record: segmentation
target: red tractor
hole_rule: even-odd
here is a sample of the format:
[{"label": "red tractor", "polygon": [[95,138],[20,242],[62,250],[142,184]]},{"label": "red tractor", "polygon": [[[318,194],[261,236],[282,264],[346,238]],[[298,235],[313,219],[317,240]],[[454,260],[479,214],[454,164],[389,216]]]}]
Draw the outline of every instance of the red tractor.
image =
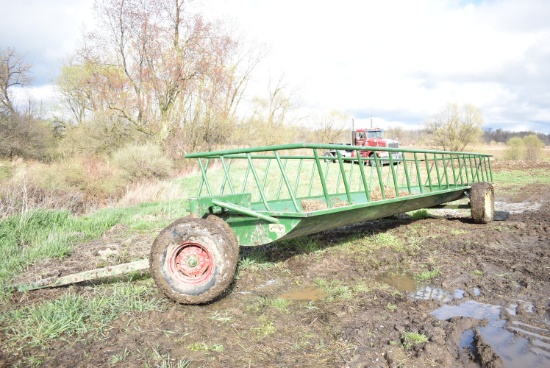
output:
[{"label": "red tractor", "polygon": [[[398,141],[382,137],[383,130],[380,128],[369,128],[365,129],[358,129],[351,132],[352,141],[351,146],[366,146],[365,150],[360,151],[361,157],[364,158],[367,163],[372,166],[375,164],[374,155],[376,154],[381,163],[389,163],[389,155],[392,154],[392,161],[395,163],[402,161],[402,153],[400,152],[374,151],[367,148],[370,147],[379,147],[398,148],[399,144]],[[342,157],[347,158],[352,158],[356,157],[356,151],[352,150],[329,150],[324,155],[329,161],[328,157],[335,158],[337,155],[337,151],[339,151]],[[331,159],[334,163],[335,159]]]}]

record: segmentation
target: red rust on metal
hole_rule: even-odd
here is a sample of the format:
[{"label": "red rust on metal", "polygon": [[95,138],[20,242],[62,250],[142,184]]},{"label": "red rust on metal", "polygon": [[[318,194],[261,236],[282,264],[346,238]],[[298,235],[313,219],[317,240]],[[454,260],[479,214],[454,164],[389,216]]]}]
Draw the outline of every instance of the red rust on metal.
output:
[{"label": "red rust on metal", "polygon": [[170,272],[174,275],[181,281],[188,284],[200,284],[210,277],[213,271],[214,267],[213,259],[208,250],[198,243],[185,242],[178,247],[174,249],[170,258]]}]

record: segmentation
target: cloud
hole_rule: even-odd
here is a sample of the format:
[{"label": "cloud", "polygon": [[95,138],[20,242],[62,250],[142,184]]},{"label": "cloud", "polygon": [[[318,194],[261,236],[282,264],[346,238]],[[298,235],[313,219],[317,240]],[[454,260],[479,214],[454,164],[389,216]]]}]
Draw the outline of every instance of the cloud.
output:
[{"label": "cloud", "polygon": [[82,23],[90,17],[93,0],[58,0],[54,1],[32,0],[18,1],[0,0],[0,7],[5,15],[0,23],[0,47],[14,47],[20,52],[26,55],[26,60],[33,65],[33,76],[35,85],[42,85],[52,83],[60,69],[61,61],[75,50],[76,45],[81,36]]},{"label": "cloud", "polygon": [[[286,81],[299,91],[304,110],[341,110],[367,122],[371,116],[379,122],[414,127],[449,102],[471,103],[483,109],[487,125],[522,126],[550,132],[550,42],[549,1],[541,0],[448,0],[331,1],[321,0],[209,0],[190,3],[211,18],[239,25],[243,35],[269,47],[270,53],[256,71],[253,94],[265,95],[268,80],[277,80],[283,73]],[[73,51],[81,35],[82,22],[89,20],[93,0],[19,1],[0,0],[0,5],[9,15],[0,25],[0,47],[15,46],[20,52],[28,52],[29,61],[34,64],[35,85],[51,84],[59,70],[61,60]]]}]

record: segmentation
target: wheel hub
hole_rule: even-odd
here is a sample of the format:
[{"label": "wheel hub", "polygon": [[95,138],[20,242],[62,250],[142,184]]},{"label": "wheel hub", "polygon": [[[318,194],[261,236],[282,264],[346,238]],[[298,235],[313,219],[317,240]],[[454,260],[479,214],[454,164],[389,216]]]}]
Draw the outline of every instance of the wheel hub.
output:
[{"label": "wheel hub", "polygon": [[174,251],[171,258],[170,267],[172,272],[177,278],[186,283],[193,284],[198,284],[209,278],[214,267],[213,259],[209,251],[199,243],[184,243],[177,247]]}]

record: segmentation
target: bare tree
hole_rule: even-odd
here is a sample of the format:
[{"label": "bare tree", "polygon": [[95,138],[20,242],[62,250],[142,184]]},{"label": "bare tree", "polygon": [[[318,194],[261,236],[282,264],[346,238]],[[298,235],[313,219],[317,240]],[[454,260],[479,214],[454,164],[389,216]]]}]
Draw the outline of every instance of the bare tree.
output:
[{"label": "bare tree", "polygon": [[29,86],[30,82],[31,65],[25,62],[24,55],[12,48],[0,49],[0,155],[10,158],[19,157],[42,159],[46,156],[53,143],[51,128],[37,117],[34,100],[29,99],[27,104],[16,106],[12,98],[13,88]]},{"label": "bare tree", "polygon": [[252,101],[254,110],[251,116],[243,122],[240,129],[246,133],[241,135],[243,140],[249,145],[253,144],[262,145],[269,145],[293,142],[295,136],[293,127],[289,124],[289,115],[295,107],[294,96],[294,92],[290,90],[284,80],[284,75],[281,75],[275,84],[270,81],[268,84],[268,92],[267,97],[257,97]]},{"label": "bare tree", "polygon": [[0,111],[5,111],[12,114],[16,114],[16,109],[11,98],[11,92],[14,87],[23,87],[28,85],[31,81],[30,76],[31,65],[24,61],[24,55],[18,52],[13,48],[7,48],[5,49],[0,49]]},{"label": "bare tree", "polygon": [[59,84],[68,107],[77,123],[93,122],[98,114],[104,118],[109,115],[111,124],[127,125],[141,134],[143,139],[160,141],[168,145],[176,144],[178,151],[192,150],[201,145],[211,146],[219,143],[226,135],[220,133],[234,116],[252,70],[259,60],[259,54],[251,52],[247,54],[237,40],[224,31],[220,24],[206,21],[200,14],[193,14],[187,10],[189,1],[181,0],[97,0],[95,8],[99,21],[97,29],[86,37],[73,62],[64,69]]},{"label": "bare tree", "polygon": [[350,131],[349,127],[350,121],[350,116],[338,110],[333,110],[329,112],[313,118],[314,127],[312,140],[316,142],[327,143],[337,143],[347,139],[349,142]]},{"label": "bare tree", "polygon": [[480,109],[470,104],[460,106],[455,103],[449,103],[425,123],[425,130],[430,134],[430,139],[434,145],[440,147],[444,150],[455,151],[463,151],[468,145],[477,141],[482,135],[483,116]]}]

